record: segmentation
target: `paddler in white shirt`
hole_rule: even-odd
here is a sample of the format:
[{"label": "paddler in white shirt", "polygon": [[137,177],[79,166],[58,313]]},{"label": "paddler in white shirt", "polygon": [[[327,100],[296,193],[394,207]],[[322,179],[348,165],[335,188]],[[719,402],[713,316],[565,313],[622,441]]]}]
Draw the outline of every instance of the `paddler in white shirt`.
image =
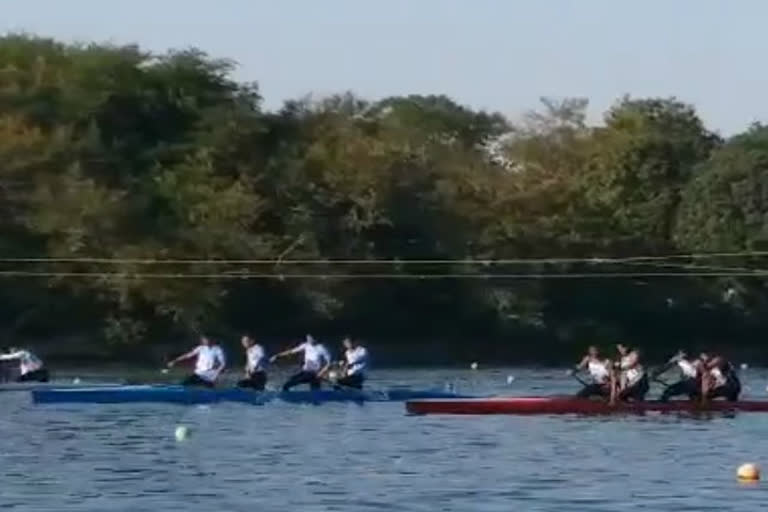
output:
[{"label": "paddler in white shirt", "polygon": [[679,350],[677,354],[670,359],[667,364],[656,372],[656,378],[673,368],[677,368],[680,373],[680,377],[677,382],[666,387],[660,397],[660,401],[665,402],[671,398],[677,396],[686,395],[692,400],[696,399],[701,396],[701,387],[699,367],[697,361],[689,359],[685,350]]},{"label": "paddler in white shirt", "polygon": [[245,374],[245,378],[238,382],[237,386],[243,388],[251,388],[258,391],[263,391],[267,381],[265,352],[262,346],[256,343],[252,337],[245,335],[240,339],[246,355]]},{"label": "paddler in white shirt", "polygon": [[41,359],[28,350],[11,347],[9,353],[4,354],[0,354],[0,361],[19,361],[20,376],[15,380],[18,382],[49,382],[49,372],[45,367]]},{"label": "paddler in white shirt", "polygon": [[283,387],[283,391],[288,391],[293,387],[302,384],[308,384],[311,390],[318,390],[321,386],[321,381],[330,367],[331,361],[331,356],[327,349],[310,335],[306,335],[304,342],[291,349],[278,353],[271,358],[269,362],[273,362],[280,358],[299,353],[303,353],[304,359],[302,369],[287,380]]},{"label": "paddler in white shirt", "polygon": [[650,387],[646,373],[640,361],[640,355],[639,351],[635,349],[631,349],[623,343],[616,344],[619,360],[612,374],[613,378],[612,386],[611,403],[615,403],[616,399],[624,401],[630,400],[635,401],[643,401]]},{"label": "paddler in white shirt", "polygon": [[572,375],[576,372],[581,371],[586,369],[592,379],[591,383],[584,386],[577,394],[577,398],[588,398],[595,396],[606,398],[610,397],[610,361],[600,357],[599,349],[595,346],[589,346],[587,353],[571,373]]},{"label": "paddler in white shirt", "polygon": [[196,358],[196,364],[194,373],[182,381],[180,385],[189,386],[197,386],[214,387],[216,381],[225,368],[226,363],[223,351],[220,347],[205,336],[200,336],[200,345],[194,349],[174,359],[167,364],[169,368],[173,367],[178,362],[194,358]]},{"label": "paddler in white shirt", "polygon": [[335,387],[338,389],[345,387],[347,388],[362,389],[366,376],[368,365],[368,353],[366,348],[361,345],[351,337],[347,336],[342,343],[345,350],[345,359],[342,363],[342,371],[344,376],[337,381]]},{"label": "paddler in white shirt", "polygon": [[708,400],[719,398],[724,398],[729,401],[737,401],[741,392],[741,384],[737,373],[733,365],[727,360],[721,356],[715,356],[710,358],[707,354],[702,354],[699,358],[704,369],[702,381],[702,395]]}]

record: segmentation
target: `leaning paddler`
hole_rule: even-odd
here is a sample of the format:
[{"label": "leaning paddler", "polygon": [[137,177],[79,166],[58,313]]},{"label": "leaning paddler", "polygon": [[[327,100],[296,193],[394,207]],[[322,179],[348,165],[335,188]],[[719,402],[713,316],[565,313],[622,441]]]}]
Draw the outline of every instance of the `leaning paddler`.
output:
[{"label": "leaning paddler", "polygon": [[169,368],[173,367],[176,363],[189,359],[196,358],[196,363],[194,373],[183,380],[180,385],[189,386],[197,386],[214,387],[218,378],[224,370],[226,365],[224,353],[220,346],[205,336],[200,336],[200,345],[188,352],[179,356],[168,363]]},{"label": "leaning paddler", "polygon": [[48,382],[49,378],[49,373],[41,359],[28,350],[11,347],[9,352],[4,354],[0,354],[0,361],[19,361],[19,375],[16,379],[17,382]]},{"label": "leaning paddler", "polygon": [[245,351],[246,359],[244,378],[237,383],[237,386],[243,388],[250,388],[259,391],[263,391],[267,381],[265,352],[262,346],[256,343],[252,337],[246,335],[241,338],[241,343]]},{"label": "leaning paddler", "polygon": [[591,378],[592,382],[587,384],[577,393],[577,397],[582,398],[588,398],[595,396],[606,398],[610,397],[610,361],[601,357],[597,346],[589,346],[586,354],[575,368],[570,372],[572,376],[577,372],[586,370]]},{"label": "leaning paddler", "polygon": [[359,342],[347,335],[342,342],[345,352],[345,358],[342,362],[341,368],[343,376],[337,380],[335,388],[339,389],[344,387],[358,389],[362,389],[366,376],[368,364],[368,353],[366,348],[359,344]]},{"label": "leaning paddler", "polygon": [[301,371],[290,377],[283,386],[283,391],[289,391],[292,387],[302,384],[308,384],[311,390],[318,390],[321,386],[321,382],[331,365],[331,356],[327,349],[310,335],[306,335],[304,342],[292,348],[272,356],[269,362],[273,362],[280,358],[300,353],[303,353],[304,359]]},{"label": "leaning paddler", "polygon": [[703,360],[703,364],[707,371],[703,372],[702,385],[702,395],[708,399],[713,399],[722,397],[729,401],[737,401],[741,391],[741,384],[734,366],[727,360],[719,355],[711,358],[707,358]]},{"label": "leaning paddler", "polygon": [[683,350],[679,350],[677,354],[670,359],[666,365],[655,372],[656,378],[674,368],[678,368],[680,375],[679,380],[673,384],[666,386],[659,400],[666,403],[671,398],[677,396],[685,395],[692,400],[701,396],[700,362],[689,357],[687,353]]},{"label": "leaning paddler", "polygon": [[640,360],[640,355],[639,351],[635,349],[631,349],[625,344],[620,343],[616,345],[619,358],[612,373],[611,403],[615,403],[616,399],[624,401],[643,401],[650,387],[647,376]]}]

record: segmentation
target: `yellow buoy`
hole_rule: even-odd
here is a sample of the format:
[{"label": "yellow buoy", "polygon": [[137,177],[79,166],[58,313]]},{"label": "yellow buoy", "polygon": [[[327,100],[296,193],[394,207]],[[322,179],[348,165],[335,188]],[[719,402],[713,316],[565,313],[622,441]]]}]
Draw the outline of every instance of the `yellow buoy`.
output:
[{"label": "yellow buoy", "polygon": [[759,468],[756,464],[750,463],[747,463],[740,465],[737,471],[737,476],[740,481],[758,481],[760,477],[760,473]]},{"label": "yellow buoy", "polygon": [[189,437],[189,429],[185,426],[178,426],[175,431],[175,437],[177,441],[181,442],[185,440]]}]

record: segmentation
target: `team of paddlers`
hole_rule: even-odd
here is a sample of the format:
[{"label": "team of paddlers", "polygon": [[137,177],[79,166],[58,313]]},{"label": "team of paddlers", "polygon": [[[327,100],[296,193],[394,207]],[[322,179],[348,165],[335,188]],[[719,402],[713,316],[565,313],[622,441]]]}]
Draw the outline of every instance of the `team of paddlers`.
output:
[{"label": "team of paddlers", "polygon": [[[643,366],[639,350],[631,348],[624,344],[616,344],[617,355],[613,358],[603,357],[597,347],[590,346],[587,353],[571,373],[575,376],[578,372],[586,371],[591,378],[591,382],[581,382],[585,385],[576,395],[581,398],[599,397],[614,403],[618,401],[640,401],[644,400],[650,388],[650,380],[660,381],[665,387],[658,400],[667,401],[672,397],[685,396],[692,400],[709,400],[717,398],[723,398],[729,401],[737,401],[741,390],[741,384],[734,366],[722,356],[702,352],[697,357],[693,357],[683,350],[678,351],[666,364],[651,372]],[[679,380],[671,384],[660,380],[660,376],[675,369],[679,370]]]}]

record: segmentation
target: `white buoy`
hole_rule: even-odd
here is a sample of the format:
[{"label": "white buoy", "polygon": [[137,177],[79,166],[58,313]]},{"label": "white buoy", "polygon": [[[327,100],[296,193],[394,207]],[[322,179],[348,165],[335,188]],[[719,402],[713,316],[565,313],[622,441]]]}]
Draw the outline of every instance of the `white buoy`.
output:
[{"label": "white buoy", "polygon": [[80,384],[80,379],[76,377],[76,378],[73,379],[73,384],[78,385],[76,384]]},{"label": "white buoy", "polygon": [[508,385],[509,385],[513,383],[515,379],[515,377],[511,375],[508,375],[506,381]]},{"label": "white buoy", "polygon": [[175,437],[178,442],[181,442],[186,440],[189,436],[189,429],[185,426],[182,425],[177,427],[175,431]]},{"label": "white buoy", "polygon": [[166,368],[165,368],[161,370],[161,373],[164,374],[168,374],[169,372],[170,371]]},{"label": "white buoy", "polygon": [[742,363],[740,366],[741,370],[747,370],[748,368],[748,364],[746,363]]},{"label": "white buoy", "polygon": [[740,466],[737,470],[737,477],[740,481],[747,482],[754,482],[760,480],[760,472],[759,468],[756,464],[750,463],[745,463]]},{"label": "white buoy", "polygon": [[470,366],[472,370],[477,370],[478,366],[478,364],[477,362],[473,362]]}]

